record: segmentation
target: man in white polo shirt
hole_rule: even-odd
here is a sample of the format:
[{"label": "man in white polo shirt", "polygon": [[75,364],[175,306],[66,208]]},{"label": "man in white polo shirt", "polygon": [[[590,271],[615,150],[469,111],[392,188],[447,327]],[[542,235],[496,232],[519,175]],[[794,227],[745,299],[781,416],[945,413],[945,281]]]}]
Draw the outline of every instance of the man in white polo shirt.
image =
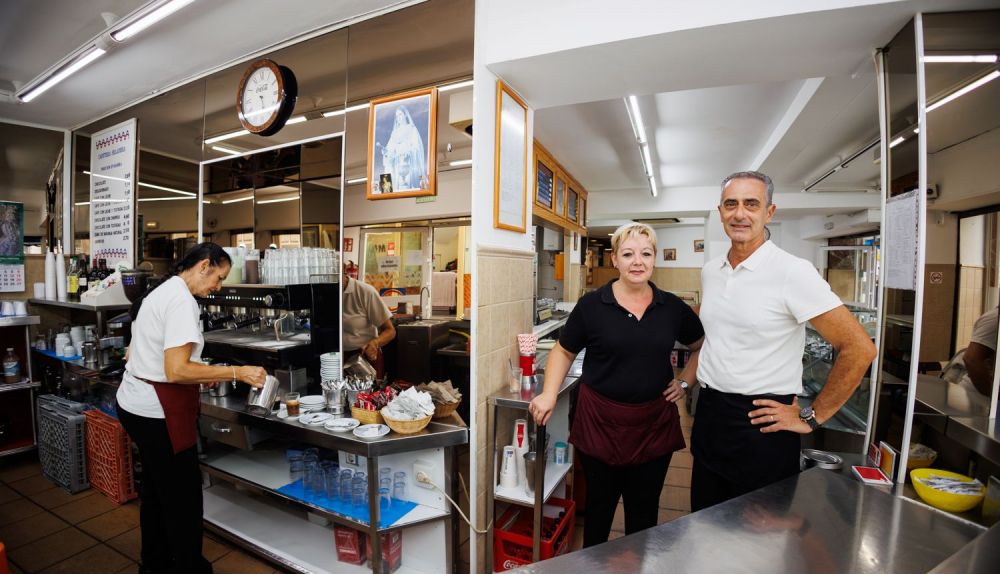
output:
[{"label": "man in white polo shirt", "polygon": [[[816,429],[836,413],[854,391],[875,356],[875,348],[867,334],[809,262],[785,252],[768,240],[765,225],[771,221],[776,208],[772,203],[773,185],[769,177],[759,172],[736,172],[723,181],[719,213],[732,247],[726,255],[707,262],[702,271],[703,302],[699,311],[706,337],[698,360],[697,377],[701,385],[691,442],[694,459],[691,496],[694,512],[791,476],[799,471],[800,435]],[[802,392],[802,362],[806,321],[832,344],[838,353],[825,386],[809,408],[800,409],[795,396]]]}]

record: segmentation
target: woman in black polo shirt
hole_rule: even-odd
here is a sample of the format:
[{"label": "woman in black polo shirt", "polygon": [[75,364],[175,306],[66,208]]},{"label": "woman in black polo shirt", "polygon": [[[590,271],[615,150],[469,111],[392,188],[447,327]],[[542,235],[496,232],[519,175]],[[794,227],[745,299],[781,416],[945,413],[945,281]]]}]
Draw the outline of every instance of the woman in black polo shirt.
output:
[{"label": "woman in black polo shirt", "polygon": [[[685,447],[676,402],[684,397],[689,381],[693,382],[704,331],[696,313],[676,296],[660,290],[649,281],[653,271],[656,251],[656,233],[647,225],[635,223],[620,227],[612,237],[613,262],[621,277],[580,298],[547,361],[543,393],[530,402],[529,410],[537,424],[546,424],[555,406],[558,390],[575,356],[586,348],[580,388],[569,438],[580,458],[587,483],[584,547],[588,547],[607,541],[619,498],[624,500],[626,535],[656,525],[659,499],[672,453]],[[686,345],[694,352],[680,379],[674,377],[669,358],[676,340]]]}]

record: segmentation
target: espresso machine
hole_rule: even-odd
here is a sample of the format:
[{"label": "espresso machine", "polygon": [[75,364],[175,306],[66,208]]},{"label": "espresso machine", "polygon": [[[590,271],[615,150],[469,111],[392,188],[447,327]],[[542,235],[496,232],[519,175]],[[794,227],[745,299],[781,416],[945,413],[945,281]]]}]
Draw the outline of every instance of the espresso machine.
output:
[{"label": "espresso machine", "polygon": [[309,380],[319,382],[319,355],[340,349],[339,315],[340,311],[338,283],[309,283],[311,284],[267,285],[250,284],[224,285],[220,291],[199,299],[202,315],[205,345],[201,356],[219,363],[262,366],[280,380],[280,392],[298,392],[306,394]]}]

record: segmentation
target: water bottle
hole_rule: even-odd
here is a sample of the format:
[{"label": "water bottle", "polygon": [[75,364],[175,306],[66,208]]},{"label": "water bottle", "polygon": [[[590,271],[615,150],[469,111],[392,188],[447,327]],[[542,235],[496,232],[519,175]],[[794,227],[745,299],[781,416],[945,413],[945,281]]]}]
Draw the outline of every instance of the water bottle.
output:
[{"label": "water bottle", "polygon": [[18,383],[21,381],[20,370],[20,362],[18,357],[14,352],[13,348],[6,348],[6,354],[3,358],[2,365],[5,383]]}]

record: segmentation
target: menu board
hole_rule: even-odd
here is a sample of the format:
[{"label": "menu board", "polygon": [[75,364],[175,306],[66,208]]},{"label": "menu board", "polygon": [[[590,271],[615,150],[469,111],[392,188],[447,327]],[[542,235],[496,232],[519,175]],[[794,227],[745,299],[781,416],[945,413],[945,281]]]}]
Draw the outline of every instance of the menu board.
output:
[{"label": "menu board", "polygon": [[567,218],[574,222],[578,221],[578,193],[570,187],[567,209]]},{"label": "menu board", "polygon": [[546,167],[541,161],[536,162],[537,167],[536,174],[536,202],[545,206],[551,209],[553,206],[553,180],[554,176],[553,172]]},{"label": "menu board", "polygon": [[921,232],[919,225],[919,199],[916,190],[890,198],[886,203],[886,225],[883,244],[886,249],[885,259],[886,271],[886,287],[897,289],[915,290],[917,285],[918,265],[918,238]]},{"label": "menu board", "polygon": [[130,268],[134,266],[135,223],[134,219],[135,199],[133,184],[136,165],[137,122],[134,118],[93,134],[91,141],[90,184],[90,234],[91,260],[106,259],[109,267],[122,261]]},{"label": "menu board", "polygon": [[24,271],[24,209],[23,204],[18,202],[0,201],[0,292],[21,292],[25,290]]}]

